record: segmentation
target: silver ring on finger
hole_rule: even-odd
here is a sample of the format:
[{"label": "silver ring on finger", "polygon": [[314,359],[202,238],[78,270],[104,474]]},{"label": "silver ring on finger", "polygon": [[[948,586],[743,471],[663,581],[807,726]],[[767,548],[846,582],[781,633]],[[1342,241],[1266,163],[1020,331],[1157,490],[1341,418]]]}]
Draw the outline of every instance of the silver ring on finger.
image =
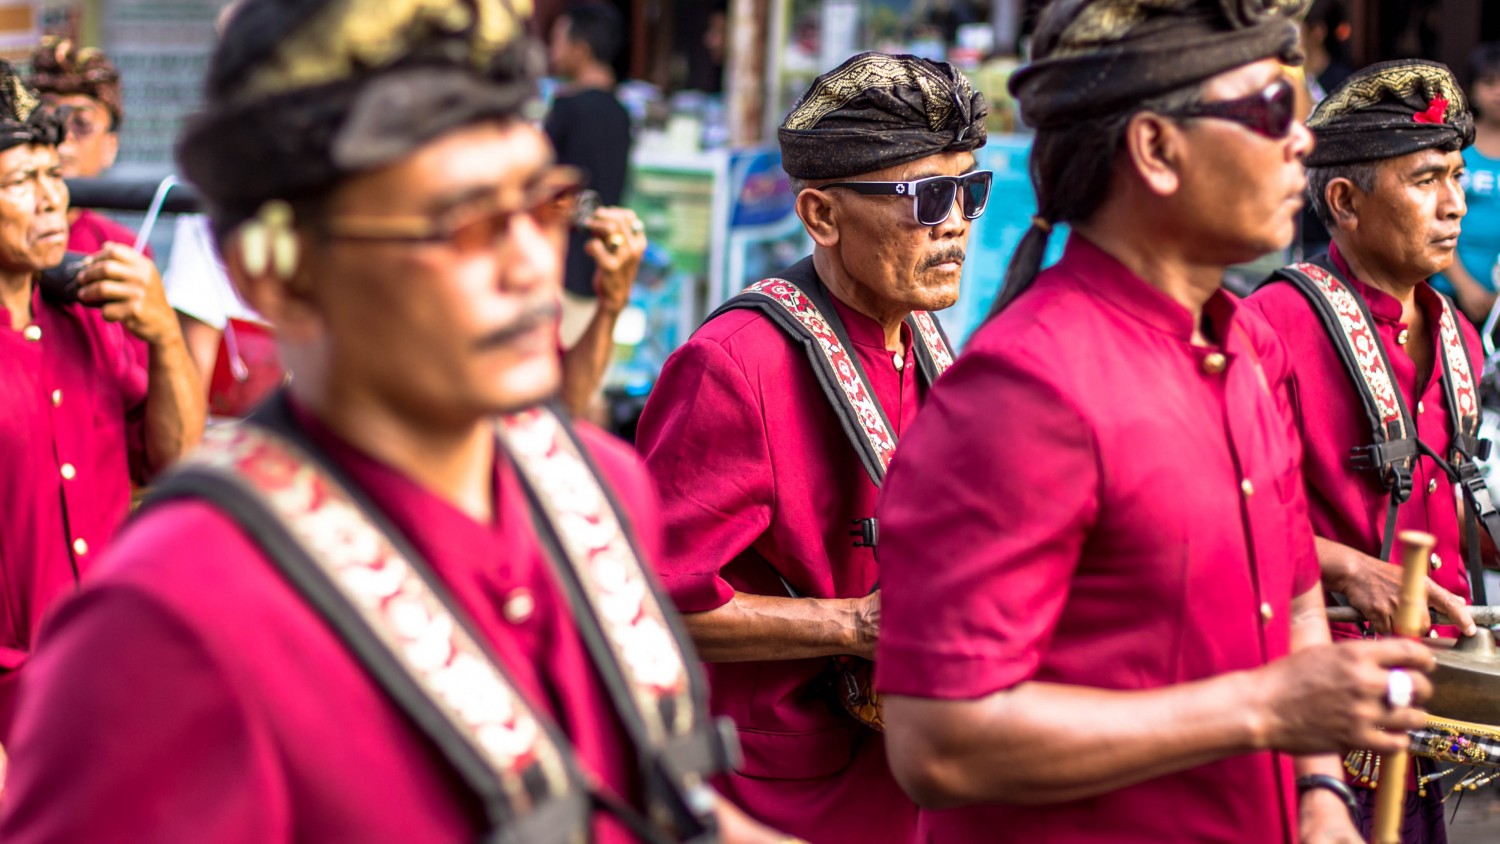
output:
[{"label": "silver ring on finger", "polygon": [[1413,703],[1414,685],[1411,677],[1405,670],[1397,668],[1389,671],[1388,675],[1385,701],[1387,705],[1393,709],[1408,708]]},{"label": "silver ring on finger", "polygon": [[638,218],[634,218],[631,223],[631,231],[636,234],[642,234],[644,231],[644,223]]}]

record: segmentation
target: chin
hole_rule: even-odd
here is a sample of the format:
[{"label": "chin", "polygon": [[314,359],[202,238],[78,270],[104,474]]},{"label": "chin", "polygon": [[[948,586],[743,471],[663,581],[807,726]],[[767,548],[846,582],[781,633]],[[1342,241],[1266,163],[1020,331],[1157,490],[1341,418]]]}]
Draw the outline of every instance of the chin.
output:
[{"label": "chin", "polygon": [[554,355],[510,368],[498,378],[490,395],[490,404],[496,412],[507,413],[519,411],[545,402],[557,395],[561,385],[561,371]]}]

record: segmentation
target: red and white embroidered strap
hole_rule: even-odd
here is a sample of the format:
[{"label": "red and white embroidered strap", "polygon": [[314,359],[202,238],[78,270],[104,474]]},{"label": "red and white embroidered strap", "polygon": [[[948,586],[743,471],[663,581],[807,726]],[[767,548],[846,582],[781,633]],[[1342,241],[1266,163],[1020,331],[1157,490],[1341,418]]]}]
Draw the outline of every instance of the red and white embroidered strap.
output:
[{"label": "red and white embroidered strap", "polygon": [[522,776],[534,771],[546,779],[549,793],[564,793],[569,787],[562,752],[543,727],[533,709],[408,561],[364,514],[342,486],[292,443],[255,425],[235,424],[212,428],[186,465],[200,465],[236,476],[268,506],[403,669],[458,732],[470,741],[518,805],[526,805],[528,790]]},{"label": "red and white embroidered strap", "polygon": [[801,289],[791,282],[772,278],[750,285],[744,292],[762,295],[781,306],[817,339],[819,347],[836,377],[839,386],[855,412],[863,435],[875,453],[882,469],[887,468],[894,454],[896,439],[875,399],[867,389],[855,362],[843,345],[827,319]]},{"label": "red and white embroidered strap", "polygon": [[1325,269],[1315,264],[1303,263],[1294,267],[1314,282],[1314,289],[1328,302],[1340,323],[1349,346],[1353,350],[1359,371],[1370,395],[1374,400],[1384,428],[1392,440],[1404,439],[1409,434],[1391,374],[1382,355],[1379,338],[1352,291]]},{"label": "red and white embroidered strap", "polygon": [[[666,613],[643,565],[627,536],[595,474],[556,415],[548,409],[538,408],[505,416],[497,427],[501,440],[538,500],[539,507],[553,526],[566,562],[573,570],[644,721],[649,739],[654,743],[692,731],[696,714],[685,656],[666,619]],[[673,699],[673,723],[664,723],[662,700]]]},{"label": "red and white embroidered strap", "polygon": [[936,375],[940,376],[952,365],[953,355],[943,338],[935,320],[928,311],[916,311],[912,313],[912,318],[917,328],[916,336],[925,346],[936,367]]},{"label": "red and white embroidered strap", "polygon": [[1439,321],[1439,333],[1450,390],[1450,402],[1455,406],[1448,408],[1461,419],[1463,432],[1472,436],[1477,434],[1479,423],[1479,403],[1476,385],[1470,362],[1451,303],[1445,297],[1442,301],[1442,314]]}]

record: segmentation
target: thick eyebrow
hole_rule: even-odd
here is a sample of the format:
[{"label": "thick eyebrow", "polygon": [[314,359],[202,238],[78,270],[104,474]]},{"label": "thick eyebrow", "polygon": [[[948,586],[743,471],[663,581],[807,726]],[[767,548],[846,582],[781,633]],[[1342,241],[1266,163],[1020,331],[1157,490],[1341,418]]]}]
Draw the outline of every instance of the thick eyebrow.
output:
[{"label": "thick eyebrow", "polygon": [[[434,216],[440,216],[466,206],[481,204],[494,205],[501,192],[501,185],[493,183],[473,185],[456,189],[450,194],[436,198],[428,207],[427,213]],[[522,188],[523,192],[529,191],[546,178],[554,170],[553,157],[548,155],[528,174]]]},{"label": "thick eyebrow", "polygon": [[[1445,162],[1441,163],[1436,163],[1424,166],[1409,172],[1408,179],[1416,181],[1432,176],[1445,176],[1449,174],[1450,170],[1450,166]],[[1463,169],[1461,165],[1458,169],[1460,171]]]},{"label": "thick eyebrow", "polygon": [[[902,181],[914,181],[937,176],[948,175],[944,173],[933,171],[924,171],[909,176]],[[958,175],[961,176],[970,174],[980,169],[977,160]]]}]

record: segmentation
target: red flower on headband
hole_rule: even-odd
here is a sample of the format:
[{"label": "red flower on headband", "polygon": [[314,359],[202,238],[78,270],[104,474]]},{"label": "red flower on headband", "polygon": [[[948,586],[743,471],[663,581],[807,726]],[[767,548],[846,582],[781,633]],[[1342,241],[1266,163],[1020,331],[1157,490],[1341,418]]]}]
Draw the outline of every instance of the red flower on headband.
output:
[{"label": "red flower on headband", "polygon": [[1413,118],[1415,122],[1427,124],[1441,124],[1445,122],[1445,116],[1449,103],[1447,99],[1439,97],[1431,100],[1426,111],[1416,113]]}]

